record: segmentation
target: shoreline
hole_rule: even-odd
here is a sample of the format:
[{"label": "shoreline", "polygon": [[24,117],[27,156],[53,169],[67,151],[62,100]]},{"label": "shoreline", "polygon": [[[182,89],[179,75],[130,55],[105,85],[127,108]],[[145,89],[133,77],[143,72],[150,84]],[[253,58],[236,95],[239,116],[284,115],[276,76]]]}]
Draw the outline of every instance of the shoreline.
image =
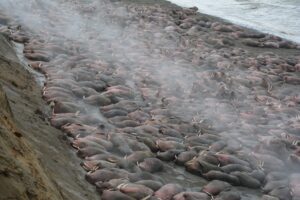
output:
[{"label": "shoreline", "polygon": [[[246,19],[242,20],[236,17],[230,16],[232,17],[226,17],[226,15],[223,15],[223,17],[219,14],[218,16],[218,14],[211,11],[211,12],[200,9],[199,12],[212,16],[216,17],[231,23],[250,29],[257,30],[258,32],[262,32],[262,33],[274,35],[282,38],[289,41],[299,44],[300,42],[300,37],[296,38],[294,37],[298,35],[296,34],[289,34],[285,33],[285,30],[272,30],[275,32],[272,32],[271,30],[267,30],[271,28],[271,27],[266,28],[266,24],[263,25],[265,26],[259,26],[259,23],[252,22],[247,25]],[[171,3],[176,4],[176,3],[171,2]],[[183,6],[181,7],[185,7],[187,6]]]},{"label": "shoreline", "polygon": [[[266,31],[262,31],[258,29],[250,27],[247,26],[240,23],[235,23],[234,21],[223,18],[215,15],[204,13],[198,10],[199,15],[201,15],[209,18],[213,21],[229,24],[235,25],[241,27],[241,28],[246,30],[249,32],[262,33],[268,35],[275,36],[282,39],[282,40],[291,42],[298,45],[300,50],[300,41],[295,41],[288,38],[283,37]],[[145,2],[138,0],[126,0],[123,2],[136,3],[145,5],[156,4],[163,6],[166,6],[166,8],[185,8],[187,9],[191,7],[189,7],[181,6],[167,0],[150,0],[150,2],[145,3]]]}]

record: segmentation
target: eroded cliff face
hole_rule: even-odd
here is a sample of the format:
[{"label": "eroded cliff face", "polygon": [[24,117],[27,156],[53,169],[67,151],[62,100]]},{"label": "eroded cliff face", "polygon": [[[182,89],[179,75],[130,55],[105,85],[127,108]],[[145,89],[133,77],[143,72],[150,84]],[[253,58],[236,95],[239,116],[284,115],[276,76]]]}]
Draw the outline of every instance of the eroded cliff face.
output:
[{"label": "eroded cliff face", "polygon": [[78,166],[79,161],[74,154],[68,147],[68,143],[62,136],[61,132],[51,127],[47,121],[47,114],[49,111],[45,105],[41,97],[41,89],[36,83],[32,76],[20,63],[15,53],[13,46],[4,36],[0,35],[0,139],[0,199],[49,199],[53,200],[64,199],[96,199],[97,197],[92,186],[88,185],[83,178],[83,171],[79,169],[75,169],[74,165]]}]

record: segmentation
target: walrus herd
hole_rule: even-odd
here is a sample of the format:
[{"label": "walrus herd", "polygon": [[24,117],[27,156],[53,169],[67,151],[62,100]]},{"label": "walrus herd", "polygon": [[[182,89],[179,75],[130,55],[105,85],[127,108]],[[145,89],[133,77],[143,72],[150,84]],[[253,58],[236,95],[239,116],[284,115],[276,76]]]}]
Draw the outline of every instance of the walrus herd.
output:
[{"label": "walrus herd", "polygon": [[[300,57],[300,45],[269,34],[259,33],[197,13],[197,8],[181,8],[171,5],[131,3],[127,2],[102,0],[100,4],[96,2],[88,4],[79,1],[75,4],[70,4],[74,12],[91,23],[86,34],[77,38],[68,37],[69,32],[57,33],[55,27],[65,27],[64,21],[55,10],[44,11],[36,9],[37,16],[44,18],[57,25],[41,30],[33,30],[25,24],[21,24],[3,9],[0,13],[0,32],[8,37],[13,41],[24,45],[23,55],[30,67],[45,75],[46,79],[42,92],[43,97],[53,111],[49,120],[51,125],[63,131],[78,155],[82,160],[81,167],[87,171],[85,178],[89,183],[94,185],[102,200],[202,200],[214,199],[220,200],[260,199],[265,200],[300,200],[300,115],[299,111]],[[98,29],[110,31],[97,33]],[[80,22],[74,17],[75,24]]]}]

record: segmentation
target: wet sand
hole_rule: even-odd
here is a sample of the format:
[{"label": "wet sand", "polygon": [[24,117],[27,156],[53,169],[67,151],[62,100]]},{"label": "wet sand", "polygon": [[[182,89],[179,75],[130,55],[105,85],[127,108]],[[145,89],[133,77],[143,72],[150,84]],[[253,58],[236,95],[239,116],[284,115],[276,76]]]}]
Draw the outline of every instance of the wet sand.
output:
[{"label": "wet sand", "polygon": [[[82,160],[81,165],[88,173],[84,176],[88,182],[94,185],[103,199],[209,199],[213,196],[218,199],[297,199],[300,195],[296,188],[300,185],[299,172],[299,100],[298,91],[300,63],[300,54],[299,45],[271,35],[264,34],[228,23],[216,18],[198,13],[196,8],[181,8],[163,1],[124,1],[104,2],[87,4],[71,1],[65,4],[71,6],[78,22],[89,22],[90,27],[79,31],[83,34],[75,35],[68,33],[68,12],[61,21],[50,21],[61,17],[54,11],[45,13],[37,8],[36,13],[43,13],[45,18],[55,26],[43,29],[43,34],[38,30],[30,30],[31,27],[22,29],[12,26],[1,28],[2,32],[16,42],[24,44],[24,56],[31,67],[46,76],[43,98],[52,109],[51,125],[63,131],[65,136]],[[56,32],[59,27],[65,27],[65,32]]]}]

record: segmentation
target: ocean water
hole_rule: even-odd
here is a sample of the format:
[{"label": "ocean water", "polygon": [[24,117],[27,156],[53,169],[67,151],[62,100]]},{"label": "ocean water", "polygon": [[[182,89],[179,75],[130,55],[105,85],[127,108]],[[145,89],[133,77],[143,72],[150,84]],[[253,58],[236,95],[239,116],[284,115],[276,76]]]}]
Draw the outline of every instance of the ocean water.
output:
[{"label": "ocean water", "polygon": [[180,6],[187,7],[197,6],[200,12],[219,17],[240,25],[258,30],[264,32],[269,33],[300,43],[300,0],[212,0],[168,0],[171,2],[176,4]]}]

